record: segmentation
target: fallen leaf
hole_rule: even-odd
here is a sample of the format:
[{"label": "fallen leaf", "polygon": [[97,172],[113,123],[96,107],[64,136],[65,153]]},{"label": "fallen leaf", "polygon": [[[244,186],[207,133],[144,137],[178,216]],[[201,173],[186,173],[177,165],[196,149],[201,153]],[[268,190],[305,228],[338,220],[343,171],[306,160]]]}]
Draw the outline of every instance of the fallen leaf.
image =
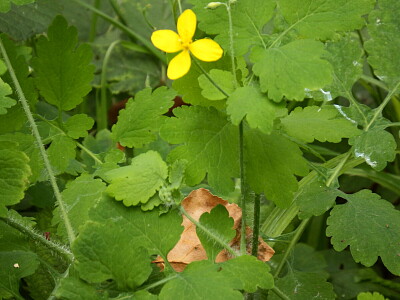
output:
[{"label": "fallen leaf", "polygon": [[[240,207],[236,204],[231,204],[224,200],[212,194],[207,189],[199,189],[192,192],[182,201],[182,205],[186,212],[193,218],[198,221],[201,215],[206,212],[210,212],[216,205],[220,204],[226,207],[230,217],[234,219],[234,228],[236,231],[236,236],[230,243],[231,247],[239,250],[240,240],[240,234],[242,211]],[[193,261],[206,260],[207,256],[205,251],[196,233],[196,226],[192,223],[183,215],[183,220],[182,225],[185,228],[180,239],[173,249],[168,254],[167,259],[174,269],[179,272],[184,270],[187,265]],[[258,259],[262,261],[267,261],[274,255],[274,250],[259,237],[258,255]],[[222,250],[216,258],[216,262],[223,262],[229,259],[233,258],[226,250]],[[246,227],[246,239],[251,242],[252,236],[252,228]],[[163,269],[164,263],[163,258],[159,257],[153,262]],[[251,253],[251,244],[247,244],[247,252]]]}]

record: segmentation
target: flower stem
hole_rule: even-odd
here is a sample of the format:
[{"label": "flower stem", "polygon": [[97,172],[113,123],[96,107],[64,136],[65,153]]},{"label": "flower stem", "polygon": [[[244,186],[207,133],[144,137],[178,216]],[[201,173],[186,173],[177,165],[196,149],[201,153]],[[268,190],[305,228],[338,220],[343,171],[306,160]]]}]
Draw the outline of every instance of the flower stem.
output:
[{"label": "flower stem", "polygon": [[227,97],[229,97],[229,94],[220,87],[212,78],[207,72],[196,59],[192,56],[193,60],[196,65],[200,70],[206,77],[210,82],[212,84],[223,94]]},{"label": "flower stem", "polygon": [[2,42],[2,40],[0,37],[0,50],[2,54],[8,70],[13,82],[20,101],[24,111],[27,118],[41,155],[46,169],[48,173],[50,182],[52,186],[58,205],[60,209],[60,215],[66,228],[68,238],[70,245],[74,241],[75,235],[70,221],[58,186],[48,157],[36,124],[31,111],[27,100],[21,87],[12,65],[5,49]]}]

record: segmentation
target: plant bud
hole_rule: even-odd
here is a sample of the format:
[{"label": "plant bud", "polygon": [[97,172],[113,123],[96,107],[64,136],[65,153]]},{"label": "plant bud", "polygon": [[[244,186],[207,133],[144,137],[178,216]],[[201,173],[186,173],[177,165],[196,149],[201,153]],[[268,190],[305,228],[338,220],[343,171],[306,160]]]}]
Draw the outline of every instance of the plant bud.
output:
[{"label": "plant bud", "polygon": [[208,9],[215,9],[220,6],[225,4],[221,2],[210,2],[210,4],[209,2],[205,8]]}]

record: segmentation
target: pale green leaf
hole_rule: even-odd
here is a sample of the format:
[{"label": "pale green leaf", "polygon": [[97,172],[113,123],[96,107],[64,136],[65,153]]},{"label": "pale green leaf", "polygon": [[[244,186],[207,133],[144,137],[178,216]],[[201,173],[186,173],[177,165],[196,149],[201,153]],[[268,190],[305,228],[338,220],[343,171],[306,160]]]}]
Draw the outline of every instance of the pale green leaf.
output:
[{"label": "pale green leaf", "polygon": [[233,124],[238,125],[245,118],[251,128],[256,128],[268,135],[272,130],[274,121],[276,117],[284,115],[286,113],[286,109],[284,105],[277,104],[268,99],[257,87],[251,86],[247,86],[245,87],[241,87],[235,90],[228,99],[227,104],[227,112],[230,116]]},{"label": "pale green leaf", "polygon": [[152,255],[160,255],[166,260],[167,254],[175,245],[178,241],[183,230],[182,224],[182,216],[173,210],[160,216],[158,211],[154,210],[150,212],[144,212],[139,208],[128,208],[120,203],[116,202],[109,198],[105,197],[89,212],[90,218],[95,221],[101,223],[105,220],[112,219],[119,227],[123,229],[124,236],[128,237],[138,245],[143,246],[149,257]]},{"label": "pale green leaf", "polygon": [[31,170],[28,163],[29,159],[25,153],[18,150],[15,143],[11,142],[0,142],[0,200],[0,206],[4,211],[4,207],[7,206],[19,203],[19,201],[23,199],[24,195],[24,191],[29,187],[29,178],[31,174]]},{"label": "pale green leaf", "polygon": [[268,93],[268,97],[277,102],[281,101],[283,97],[293,100],[299,101],[303,100],[308,90],[318,90],[331,83],[332,77],[331,73],[332,68],[329,62],[321,58],[325,52],[323,44],[313,40],[306,39],[302,40],[297,40],[278,48],[270,48],[266,49],[259,47],[253,48],[251,59],[254,63],[253,70],[256,75],[260,77],[261,90]]},{"label": "pale green leaf", "polygon": [[104,220],[100,223],[89,222],[84,225],[80,234],[71,246],[75,257],[75,265],[81,278],[92,283],[100,283],[106,280],[113,279],[116,283],[118,288],[123,289],[127,288],[132,289],[142,284],[148,277],[152,270],[150,265],[151,259],[147,252],[137,240],[133,239],[128,230],[119,222],[111,219]]},{"label": "pale green leaf", "polygon": [[365,48],[368,53],[368,61],[374,69],[374,73],[392,89],[400,83],[400,72],[398,67],[400,64],[400,56],[398,50],[400,46],[400,37],[398,33],[400,30],[400,21],[398,13],[400,9],[400,2],[396,0],[379,0],[377,9],[371,12],[369,16],[368,33],[371,38],[365,44]]},{"label": "pale green leaf", "polygon": [[230,278],[235,278],[241,281],[242,287],[241,285],[240,289],[251,293],[256,291],[258,287],[264,289],[269,289],[273,287],[274,283],[273,276],[269,273],[270,269],[269,265],[257,259],[255,256],[244,255],[239,257],[229,260],[220,264],[222,269],[222,274]]},{"label": "pale green leaf", "polygon": [[[232,26],[233,35],[235,41],[233,45],[236,57],[247,53],[250,46],[263,44],[263,40],[261,33],[264,26],[272,17],[276,5],[275,1],[269,0],[241,0],[231,4]],[[199,21],[199,28],[211,35],[217,35],[215,39],[222,47],[225,51],[230,53],[229,20],[227,10],[225,5],[221,5],[215,9],[204,9],[212,1],[206,0],[189,0],[194,5],[193,9],[197,16]]]},{"label": "pale green leaf", "polygon": [[0,3],[0,13],[5,13],[9,11],[11,7],[11,3],[15,4],[16,5],[22,5],[31,3],[35,1],[36,0],[2,0]]},{"label": "pale green leaf", "polygon": [[305,219],[310,217],[311,215],[318,216],[322,214],[331,208],[335,203],[336,198],[341,195],[341,192],[336,189],[331,187],[327,187],[325,184],[318,181],[313,182],[303,187],[301,191],[296,198],[296,202],[299,207],[300,211],[299,215],[300,219]]},{"label": "pale green leaf", "polygon": [[245,157],[245,166],[247,182],[256,193],[264,193],[267,199],[275,202],[277,206],[284,208],[289,206],[293,199],[294,193],[298,188],[298,184],[295,175],[306,175],[308,171],[308,166],[306,160],[302,157],[302,153],[298,146],[285,137],[274,131],[270,135],[266,135],[256,130],[246,130],[244,134],[246,154]]},{"label": "pale green leaf", "polygon": [[[37,0],[33,3],[22,6],[14,6],[5,14],[0,14],[0,31],[5,33],[15,40],[19,41],[26,40],[34,35],[43,33],[56,15],[61,13],[63,7],[61,5],[59,1],[49,0]],[[35,1],[33,0],[29,2]]]},{"label": "pale green leaf", "polygon": [[149,151],[136,157],[131,160],[131,165],[122,167],[109,171],[105,175],[110,184],[106,191],[117,200],[122,200],[125,206],[135,205],[142,203],[146,203],[162,186],[168,175],[168,168],[166,164],[158,153],[154,151]]},{"label": "pale green leaf", "polygon": [[157,139],[157,133],[161,124],[163,124],[167,117],[163,116],[173,104],[173,100],[176,95],[176,91],[164,87],[160,87],[153,92],[150,88],[143,90],[136,95],[134,100],[130,99],[127,103],[125,109],[120,111],[118,121],[112,128],[112,137],[124,146],[133,147],[141,147]]},{"label": "pale green leaf", "polygon": [[335,206],[327,220],[328,227],[327,228],[326,235],[332,237],[331,241],[336,251],[341,251],[349,246],[354,260],[368,266],[372,266],[377,260],[379,256],[386,267],[389,271],[396,275],[400,275],[400,254],[399,250],[400,238],[400,212],[394,208],[390,202],[380,199],[380,195],[374,194],[368,190],[363,190],[351,195],[346,195],[347,203]]},{"label": "pale green leaf", "polygon": [[325,106],[321,107],[315,106],[309,106],[304,108],[299,107],[290,113],[291,114],[281,120],[282,128],[287,134],[293,137],[309,143],[313,142],[315,139],[321,142],[332,142],[336,143],[340,142],[342,138],[349,138],[357,135],[362,132],[357,129],[356,125],[342,116],[336,108],[332,106]]},{"label": "pale green leaf", "polygon": [[[313,299],[328,300],[332,300],[336,298],[334,293],[332,284],[326,281],[327,275],[319,273],[310,273],[294,271],[290,273],[284,277],[276,280],[275,285],[286,295],[292,300],[308,300]],[[275,300],[282,299],[275,294],[269,291],[269,295],[268,299]]]},{"label": "pale green leaf", "polygon": [[293,29],[303,38],[329,39],[334,37],[335,32],[346,31],[351,31],[355,29],[360,29],[365,23],[363,16],[372,10],[376,0],[354,0],[350,1],[344,0],[278,0],[278,6],[280,11],[288,23],[288,30]]},{"label": "pale green leaf", "polygon": [[[217,69],[212,69],[208,74],[213,81],[226,93],[229,95],[234,91],[234,78],[231,72]],[[206,98],[210,100],[221,100],[226,98],[227,96],[216,87],[206,76],[207,75],[202,74],[198,78],[200,88],[202,89],[201,94]]]},{"label": "pale green leaf", "polygon": [[[70,220],[71,225],[76,235],[80,233],[80,228],[88,219],[88,211],[99,202],[106,187],[104,183],[99,179],[93,179],[89,174],[84,174],[69,182],[62,193],[62,198],[64,202],[65,208]],[[64,238],[68,238],[66,229],[60,215],[59,206],[54,210],[52,224],[57,225],[57,234]]]},{"label": "pale green leaf", "polygon": [[30,275],[34,273],[40,263],[36,254],[32,252],[29,252],[16,250],[13,251],[8,251],[0,252],[0,298],[5,299],[12,298],[23,299],[19,293],[19,289],[20,279]]},{"label": "pale green leaf", "polygon": [[[209,213],[205,213],[200,216],[199,222],[221,240],[227,244],[234,238],[236,234],[236,230],[233,229],[234,222],[233,218],[229,217],[229,213],[225,207],[221,205],[217,205]],[[201,228],[196,227],[196,232],[199,239],[207,254],[208,260],[214,262],[219,252],[223,250],[223,246],[216,244],[214,240],[206,233],[200,229]]]},{"label": "pale green leaf", "polygon": [[360,135],[354,137],[349,140],[349,144],[353,146],[352,150],[355,157],[360,157],[364,159],[366,163],[375,169],[375,170],[380,171],[385,168],[388,161],[394,161],[396,154],[396,149],[397,147],[396,142],[392,134],[382,129],[377,128],[373,128],[365,131]]},{"label": "pale green leaf", "polygon": [[0,114],[5,114],[7,113],[7,109],[13,106],[17,103],[16,100],[13,99],[8,96],[13,93],[11,87],[0,78]]},{"label": "pale green leaf", "polygon": [[72,116],[66,121],[65,126],[68,136],[73,137],[71,138],[77,139],[81,137],[85,137],[88,135],[88,131],[92,128],[94,124],[94,120],[85,114],[77,114]]},{"label": "pale green leaf", "polygon": [[357,300],[388,300],[388,298],[386,298],[382,295],[377,292],[369,293],[371,292],[364,292],[357,295]]},{"label": "pale green leaf", "polygon": [[50,163],[53,168],[53,172],[57,175],[65,172],[70,164],[70,161],[74,159],[76,155],[76,150],[75,152],[76,145],[74,141],[70,138],[66,136],[62,135],[58,135],[54,137],[47,151]]},{"label": "pale green leaf", "polygon": [[65,19],[61,16],[57,16],[49,28],[47,33],[47,37],[42,36],[36,44],[37,57],[32,60],[32,64],[36,75],[35,82],[41,94],[47,102],[56,106],[60,109],[65,111],[73,109],[83,101],[83,97],[87,95],[91,89],[91,82],[93,78],[94,66],[90,64],[92,57],[92,52],[89,45],[84,44],[77,47],[77,30],[73,27],[69,27]]},{"label": "pale green leaf", "polygon": [[201,182],[208,172],[208,183],[217,190],[223,193],[227,193],[233,190],[234,184],[231,178],[238,177],[239,173],[238,156],[238,128],[230,123],[225,114],[211,107],[209,109],[196,106],[190,107],[182,107],[174,110],[176,117],[168,119],[165,124],[161,127],[160,136],[171,144],[183,144],[173,149],[169,154],[168,158],[172,161],[179,159],[184,159],[188,161],[185,176],[185,182],[189,185],[195,185]]}]

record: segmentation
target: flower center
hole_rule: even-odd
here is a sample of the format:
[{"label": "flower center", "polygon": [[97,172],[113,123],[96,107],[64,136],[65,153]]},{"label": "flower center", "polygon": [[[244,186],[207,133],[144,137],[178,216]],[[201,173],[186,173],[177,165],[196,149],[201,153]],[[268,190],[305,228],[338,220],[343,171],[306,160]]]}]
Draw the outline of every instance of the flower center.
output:
[{"label": "flower center", "polygon": [[184,50],[189,50],[189,46],[192,42],[191,38],[190,40],[184,40],[180,39],[181,44]]}]

